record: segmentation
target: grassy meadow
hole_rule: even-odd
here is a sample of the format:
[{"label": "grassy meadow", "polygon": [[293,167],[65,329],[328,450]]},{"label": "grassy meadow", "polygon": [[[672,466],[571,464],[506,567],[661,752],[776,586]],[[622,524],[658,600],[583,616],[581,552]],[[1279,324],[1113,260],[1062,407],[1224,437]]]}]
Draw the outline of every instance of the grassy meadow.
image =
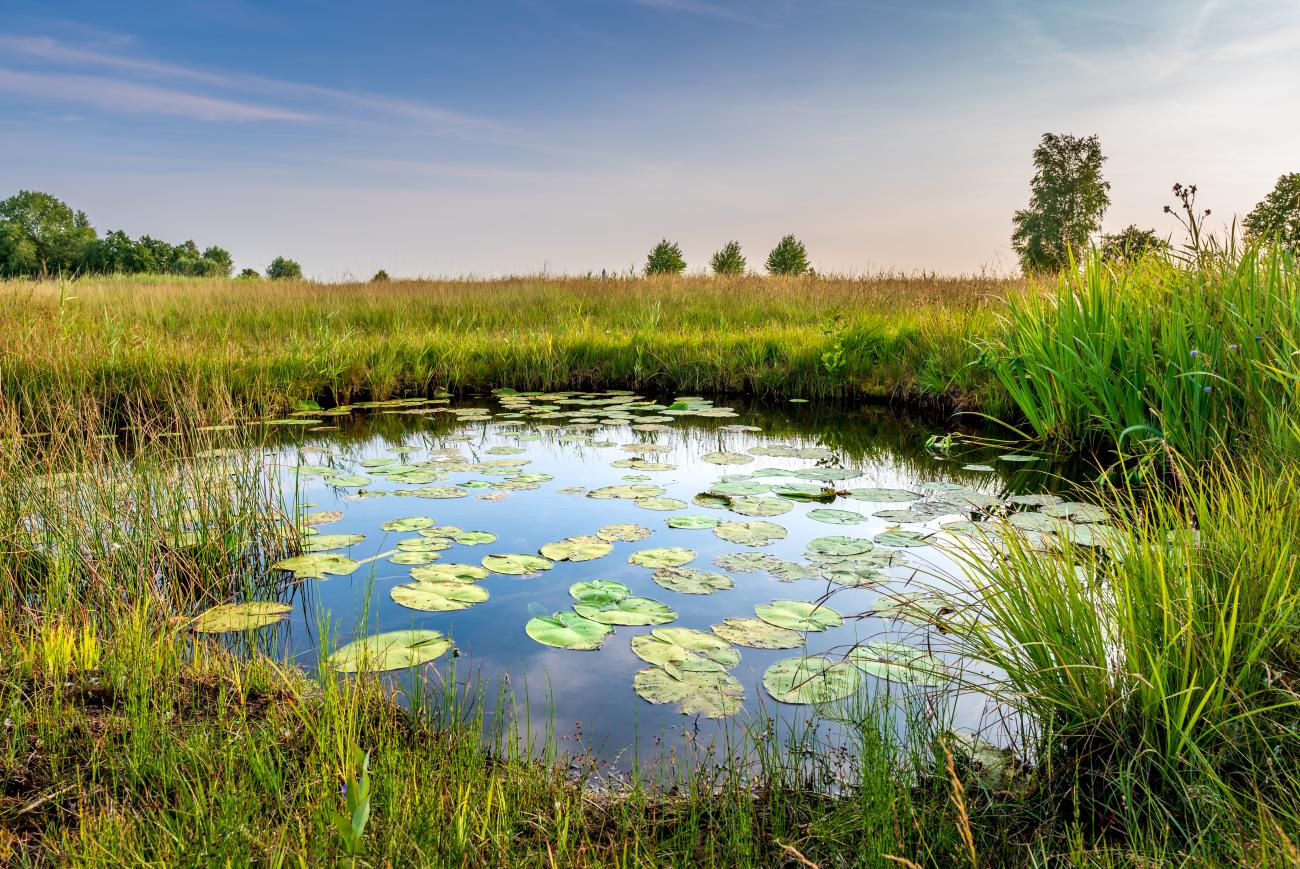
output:
[{"label": "grassy meadow", "polygon": [[[1162,258],[1117,266],[1090,259],[1076,274],[1037,281],[968,279],[554,278],[341,284],[149,278],[0,283],[0,865],[738,866],[1300,866],[1300,316],[1300,274],[1291,259],[1250,253],[1194,266]],[[241,659],[185,630],[187,615],[240,594],[276,591],[259,567],[285,551],[285,517],[262,470],[236,460],[214,476],[171,458],[226,443],[204,425],[286,411],[300,398],[337,401],[508,385],[521,389],[599,388],[896,402],[946,413],[957,407],[998,417],[1012,436],[1063,449],[1108,451],[1117,471],[1092,493],[1120,517],[1120,558],[1082,550],[1054,554],[1012,544],[997,558],[971,561],[979,595],[954,647],[1005,674],[991,690],[1035,723],[1014,771],[991,777],[945,737],[916,726],[900,744],[879,707],[848,710],[855,739],[847,779],[834,779],[815,737],[779,741],[758,721],[736,735],[743,759],[720,768],[697,765],[687,751],[651,775],[612,778],[551,744],[523,744],[499,715],[484,741],[483,716],[509,700],[421,685],[401,708],[378,679],[315,679],[260,649]],[[169,534],[179,516],[203,516],[196,545],[177,546]],[[133,425],[138,449],[127,456],[105,435]]]}]

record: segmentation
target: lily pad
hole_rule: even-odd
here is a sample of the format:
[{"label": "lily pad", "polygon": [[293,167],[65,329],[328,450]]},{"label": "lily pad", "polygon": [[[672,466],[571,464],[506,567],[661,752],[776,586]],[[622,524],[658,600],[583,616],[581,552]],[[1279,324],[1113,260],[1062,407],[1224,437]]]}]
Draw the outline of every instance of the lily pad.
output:
[{"label": "lily pad", "polygon": [[640,498],[633,501],[634,505],[646,509],[660,511],[669,511],[682,509],[688,506],[686,502],[676,499],[664,497],[652,497],[648,498]]},{"label": "lily pad", "polygon": [[749,573],[763,571],[769,571],[783,562],[767,553],[749,552],[719,554],[713,560],[716,565],[726,570],[737,573]]},{"label": "lily pad", "polygon": [[1012,496],[1006,499],[1008,504],[1035,507],[1044,507],[1058,505],[1064,503],[1064,499],[1059,496],[1051,494],[1026,494]]},{"label": "lily pad", "polygon": [[318,511],[306,513],[298,520],[302,524],[308,526],[314,526],[331,523],[341,520],[344,515],[341,511]]},{"label": "lily pad", "polygon": [[727,505],[727,509],[741,515],[755,517],[771,517],[789,512],[793,506],[789,501],[774,497],[750,496],[740,496],[731,498]]},{"label": "lily pad", "polygon": [[727,641],[735,645],[764,649],[783,649],[800,647],[804,642],[803,636],[797,632],[789,629],[778,627],[756,618],[726,618],[723,622],[713,625],[711,630]]},{"label": "lily pad", "polygon": [[825,523],[842,525],[863,523],[867,521],[867,516],[856,512],[829,508],[816,508],[808,512],[808,518]]},{"label": "lily pad", "polygon": [[676,703],[683,714],[703,716],[709,718],[721,718],[739,712],[742,702],[744,689],[735,678],[724,672],[682,672],[679,679],[663,667],[651,667],[639,671],[634,678],[634,689],[639,696],[653,704]]},{"label": "lily pad", "polygon": [[496,534],[489,532],[476,530],[457,532],[452,538],[456,544],[471,546],[489,544],[496,541],[498,538]]},{"label": "lily pad", "polygon": [[485,556],[481,562],[482,566],[491,572],[507,575],[526,575],[541,571],[549,570],[553,565],[551,560],[534,555],[519,553],[511,553]]},{"label": "lily pad", "polygon": [[1051,517],[1067,519],[1073,522],[1082,523],[1097,523],[1104,522],[1109,518],[1107,513],[1103,508],[1090,504],[1078,502],[1064,502],[1057,504],[1043,507],[1041,512]]},{"label": "lily pad", "polygon": [[823,657],[812,656],[786,659],[778,662],[767,669],[763,676],[764,687],[773,698],[781,702],[791,704],[811,704],[831,702],[851,696],[858,690],[862,682],[861,673],[854,665],[844,661],[833,661]]},{"label": "lily pad", "polygon": [[903,643],[888,641],[876,641],[856,646],[847,654],[848,659],[864,672],[873,676],[906,685],[937,686],[947,682],[945,665],[942,660],[916,647]]},{"label": "lily pad", "polygon": [[733,521],[721,523],[714,528],[715,535],[724,541],[749,546],[766,546],[777,540],[784,539],[787,535],[786,528],[775,523],[758,520],[756,521]]},{"label": "lily pad", "polygon": [[630,588],[623,583],[611,580],[601,580],[597,579],[575,583],[570,587],[569,592],[572,597],[579,602],[597,606],[601,606],[622,600],[630,596],[631,592]]},{"label": "lily pad", "polygon": [[439,560],[440,556],[437,551],[396,551],[388,558],[391,563],[405,566],[428,565]]},{"label": "lily pad", "polygon": [[849,556],[861,554],[874,550],[874,545],[870,540],[845,536],[833,535],[815,538],[807,544],[808,551],[820,554],[840,556]]},{"label": "lily pad", "polygon": [[867,588],[874,587],[889,578],[879,568],[872,566],[863,566],[849,563],[828,567],[823,574],[830,582],[844,587],[857,588]]},{"label": "lily pad", "polygon": [[609,486],[591,490],[586,496],[595,499],[625,499],[632,500],[657,497],[663,495],[665,490],[661,487],[647,484],[630,484],[626,485]]},{"label": "lily pad", "polygon": [[858,500],[881,503],[897,503],[913,501],[921,497],[920,494],[904,490],[892,488],[856,488],[848,490],[848,497]]},{"label": "lily pad", "polygon": [[471,582],[484,579],[488,576],[488,570],[478,566],[465,564],[452,564],[448,563],[423,566],[412,569],[411,576],[418,581],[443,582],[450,581],[461,582]]},{"label": "lily pad", "polygon": [[758,481],[745,479],[741,480],[721,481],[713,484],[706,494],[718,495],[730,497],[759,495],[769,492],[772,488],[771,484]]},{"label": "lily pad", "polygon": [[340,648],[330,655],[328,661],[330,667],[339,672],[357,672],[363,670],[374,672],[403,669],[437,659],[452,647],[452,642],[437,631],[429,630],[403,630],[383,633],[357,640]]},{"label": "lily pad", "polygon": [[665,624],[677,619],[677,613],[664,603],[648,598],[632,596],[601,605],[589,603],[575,603],[574,611],[584,617],[603,624],[636,626]]},{"label": "lily pad", "polygon": [[554,561],[567,561],[578,562],[593,560],[608,554],[612,551],[612,544],[595,535],[583,535],[566,538],[560,541],[543,545],[539,550],[540,554]]},{"label": "lily pad", "polygon": [[361,542],[366,538],[363,534],[318,534],[305,540],[302,548],[305,553],[316,553],[345,548]]},{"label": "lily pad", "polygon": [[630,563],[652,568],[669,567],[677,567],[687,564],[696,557],[696,551],[680,547],[662,547],[642,550],[632,553],[627,560]]},{"label": "lily pad", "polygon": [[631,644],[634,653],[648,663],[666,668],[674,677],[684,672],[713,672],[724,671],[738,665],[741,655],[725,640],[714,633],[686,628],[655,628],[649,634],[633,637]]},{"label": "lily pad", "polygon": [[418,581],[394,587],[390,592],[392,599],[400,605],[412,609],[426,611],[452,611],[465,609],[473,605],[487,600],[489,596],[488,590],[476,584],[456,581]]},{"label": "lily pad", "polygon": [[747,464],[753,462],[754,458],[750,455],[727,452],[711,452],[700,456],[701,460],[716,465],[732,465]]},{"label": "lily pad", "polygon": [[777,600],[770,603],[754,606],[755,615],[760,619],[775,626],[803,632],[818,632],[843,625],[843,618],[840,613],[823,604],[792,600]]},{"label": "lily pad", "polygon": [[326,477],[326,482],[331,486],[338,488],[358,488],[366,486],[371,482],[371,478],[365,476],[353,475],[338,475]]},{"label": "lily pad", "polygon": [[273,563],[272,568],[292,572],[296,578],[323,578],[327,575],[346,576],[357,570],[361,563],[336,553],[313,553],[296,556]]},{"label": "lily pad", "polygon": [[454,499],[468,496],[469,492],[463,488],[452,486],[428,486],[410,490],[406,494],[417,497],[432,499]]},{"label": "lily pad", "polygon": [[668,527],[679,529],[701,530],[715,528],[722,520],[715,517],[703,515],[685,515],[670,517],[667,521]]},{"label": "lily pad", "polygon": [[872,604],[871,613],[882,618],[894,619],[919,626],[943,626],[948,621],[946,617],[955,614],[956,610],[949,601],[935,595],[918,592],[905,592],[882,597]]},{"label": "lily pad", "polygon": [[381,527],[384,531],[397,532],[412,532],[431,527],[436,525],[436,520],[431,517],[420,516],[395,519],[384,523]]},{"label": "lily pad", "polygon": [[230,603],[214,606],[197,616],[192,623],[192,630],[201,633],[220,633],[253,630],[273,624],[283,619],[286,614],[292,610],[292,605],[271,601],[255,601],[257,602]]},{"label": "lily pad", "polygon": [[879,545],[898,547],[920,547],[929,545],[929,540],[933,536],[932,532],[921,532],[897,528],[891,528],[876,535],[872,538],[875,543]]},{"label": "lily pad", "polygon": [[405,552],[437,552],[449,549],[451,544],[445,539],[420,536],[412,538],[403,539],[396,544],[398,550]]},{"label": "lily pad", "polygon": [[824,574],[821,568],[813,565],[795,562],[788,562],[782,561],[777,564],[768,568],[768,572],[774,577],[782,581],[793,581],[803,579],[821,578]]},{"label": "lily pad", "polygon": [[734,581],[723,574],[686,567],[669,567],[657,569],[651,577],[661,587],[681,593],[703,595],[734,587]]},{"label": "lily pad", "polygon": [[596,536],[608,542],[636,542],[650,536],[653,531],[642,526],[631,523],[622,523],[603,527],[596,532]]},{"label": "lily pad", "polygon": [[804,501],[833,502],[837,496],[835,492],[814,483],[784,483],[774,487],[771,492],[780,497],[798,501]]}]

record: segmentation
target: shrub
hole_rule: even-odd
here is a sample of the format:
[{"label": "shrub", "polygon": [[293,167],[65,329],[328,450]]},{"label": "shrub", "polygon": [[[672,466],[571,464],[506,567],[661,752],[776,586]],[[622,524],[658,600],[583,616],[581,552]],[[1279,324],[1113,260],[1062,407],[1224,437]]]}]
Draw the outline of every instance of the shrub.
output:
[{"label": "shrub", "polygon": [[645,270],[645,275],[668,274],[679,274],[685,270],[686,266],[679,244],[664,239],[655,246],[648,255]]},{"label": "shrub", "polygon": [[711,257],[710,262],[711,267],[715,274],[724,275],[738,275],[743,274],[746,268],[746,261],[738,241],[733,240],[726,244]]},{"label": "shrub", "polygon": [[261,274],[253,268],[243,268],[238,275],[238,279],[256,279],[260,280]]},{"label": "shrub", "polygon": [[1159,237],[1154,229],[1141,229],[1134,225],[1130,225],[1119,233],[1102,235],[1100,243],[1100,252],[1104,261],[1111,262],[1138,259],[1149,253],[1162,253],[1168,251],[1170,246],[1167,241]]},{"label": "shrub", "polygon": [[766,261],[766,268],[771,275],[798,276],[810,273],[811,269],[808,259],[805,245],[793,235],[785,235],[769,254]]},{"label": "shrub", "polygon": [[303,275],[300,265],[295,261],[279,256],[271,262],[266,271],[267,277],[271,279],[301,279]]},{"label": "shrub", "polygon": [[386,270],[385,270],[381,268],[375,274],[370,281],[375,282],[389,281],[390,277]]}]

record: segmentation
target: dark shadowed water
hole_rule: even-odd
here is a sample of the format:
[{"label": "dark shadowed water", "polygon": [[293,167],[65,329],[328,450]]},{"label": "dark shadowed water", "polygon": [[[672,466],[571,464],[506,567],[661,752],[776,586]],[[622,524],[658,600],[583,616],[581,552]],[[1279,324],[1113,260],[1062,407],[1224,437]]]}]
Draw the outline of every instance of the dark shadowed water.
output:
[{"label": "dark shadowed water", "polygon": [[[780,660],[814,653],[840,660],[854,644],[887,639],[929,649],[937,627],[868,615],[882,600],[907,592],[933,573],[953,575],[957,565],[943,553],[944,524],[978,518],[974,507],[951,509],[952,493],[987,495],[989,504],[1015,494],[1063,490],[1067,473],[1045,460],[1001,460],[998,450],[964,448],[960,456],[935,455],[924,444],[944,428],[903,418],[885,409],[729,403],[733,416],[704,402],[687,402],[692,413],[662,415],[674,398],[571,393],[522,399],[482,396],[432,403],[363,408],[320,420],[334,432],[287,424],[273,461],[290,509],[342,512],[342,519],[317,526],[318,534],[364,534],[364,540],[336,551],[363,564],[350,575],[296,581],[286,596],[296,609],[273,633],[288,654],[311,670],[318,666],[324,629],[332,650],[367,634],[415,628],[437,630],[452,640],[458,653],[391,676],[400,686],[412,678],[474,680],[492,697],[505,684],[534,734],[550,727],[606,759],[646,756],[689,731],[697,741],[717,732],[721,722],[641,699],[632,686],[637,672],[652,666],[632,652],[631,640],[653,626],[615,626],[595,652],[542,646],[524,632],[530,618],[572,609],[571,585],[584,580],[616,580],[636,595],[663,602],[677,614],[667,626],[706,630],[728,617],[754,617],[756,606],[776,600],[820,601],[845,617],[843,626],[804,634],[803,649],[736,648],[741,660],[729,671],[744,689],[743,705],[729,722],[746,722],[761,708],[777,718],[806,715],[810,707],[776,702],[763,688],[763,673]],[[480,565],[485,555],[536,552],[546,544],[618,523],[634,523],[651,531],[643,541],[613,543],[610,553],[584,562],[556,561],[551,569],[524,576],[490,573],[478,582],[489,599],[457,611],[421,611],[400,606],[389,592],[412,579],[412,567],[389,560],[398,543],[419,534],[382,530],[383,523],[405,517],[431,517],[437,524],[496,534],[492,543],[452,546],[436,553],[436,564]],[[748,550],[814,568],[805,558],[808,541],[834,534],[869,540],[893,527],[935,535],[910,548],[875,544],[878,557],[894,551],[902,563],[884,567],[862,587],[845,587],[822,576],[786,581],[762,569],[738,573],[715,565],[715,557]],[[896,489],[917,494],[915,502],[875,502],[842,493],[831,503],[792,501],[771,492],[754,496],[779,503],[777,516],[740,516],[721,503],[699,506],[691,500],[722,480],[769,485],[814,482],[823,474],[833,490]],[[695,553],[687,566],[729,575],[735,587],[706,595],[681,593],[656,584],[651,568],[628,562],[631,553],[657,547],[686,547]],[[786,536],[759,547],[728,542],[709,529],[673,529],[666,520],[685,515],[777,523]],[[628,484],[657,486],[687,506],[669,510],[647,509],[629,498],[588,498],[589,490]],[[947,700],[953,724],[978,728],[986,711],[984,698],[969,695]],[[426,471],[440,469],[434,482],[395,482],[370,460],[386,459]],[[932,518],[899,523],[873,513],[939,503]],[[347,488],[331,484],[336,478],[301,472],[300,465],[322,465],[370,480]],[[643,454],[622,447],[647,444],[667,448],[642,457],[671,469],[647,470],[612,465]],[[909,690],[863,672],[861,693]],[[454,487],[452,499],[401,495],[427,486]],[[798,479],[754,474],[765,469],[817,470]],[[849,524],[829,524],[816,518],[826,508],[858,515],[830,515]],[[728,453],[736,464],[713,464],[704,456]],[[802,455],[759,455],[771,447]],[[659,402],[658,408],[627,407],[636,401]]]}]

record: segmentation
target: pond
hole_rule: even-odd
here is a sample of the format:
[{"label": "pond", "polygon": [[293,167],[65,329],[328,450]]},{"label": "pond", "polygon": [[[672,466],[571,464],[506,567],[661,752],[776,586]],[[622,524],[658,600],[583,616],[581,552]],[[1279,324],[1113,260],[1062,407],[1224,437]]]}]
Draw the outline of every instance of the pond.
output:
[{"label": "pond", "polygon": [[[943,429],[878,408],[820,407],[809,403],[753,404],[616,392],[535,394],[503,390],[491,395],[361,404],[273,421],[280,430],[268,459],[289,508],[300,515],[307,554],[278,564],[299,574],[281,599],[292,608],[271,630],[280,652],[314,670],[327,629],[334,669],[392,669],[391,679],[470,679],[492,695],[508,685],[521,719],[537,734],[549,728],[603,759],[643,757],[686,732],[697,742],[762,710],[780,720],[806,715],[813,701],[935,687],[951,662],[930,655],[944,619],[920,591],[925,577],[960,572],[944,546],[997,509],[1014,511],[1026,533],[1039,533],[1044,523],[1070,523],[1073,509],[1062,493],[1079,473],[1037,456],[988,449],[949,456],[924,446]],[[986,703],[969,695],[950,711],[956,726],[977,727]]]}]

